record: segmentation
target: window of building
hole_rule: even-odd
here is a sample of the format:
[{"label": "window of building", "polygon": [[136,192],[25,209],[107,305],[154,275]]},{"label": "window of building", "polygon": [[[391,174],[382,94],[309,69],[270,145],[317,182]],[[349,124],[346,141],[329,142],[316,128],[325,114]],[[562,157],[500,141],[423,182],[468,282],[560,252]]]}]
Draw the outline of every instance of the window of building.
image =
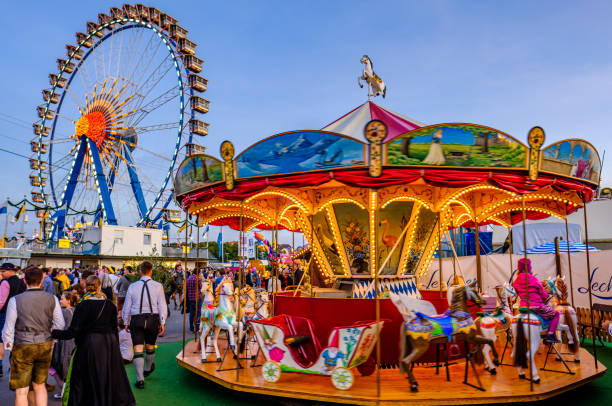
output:
[{"label": "window of building", "polygon": [[144,234],[143,237],[144,237],[143,241],[144,245],[151,245],[151,234]]}]

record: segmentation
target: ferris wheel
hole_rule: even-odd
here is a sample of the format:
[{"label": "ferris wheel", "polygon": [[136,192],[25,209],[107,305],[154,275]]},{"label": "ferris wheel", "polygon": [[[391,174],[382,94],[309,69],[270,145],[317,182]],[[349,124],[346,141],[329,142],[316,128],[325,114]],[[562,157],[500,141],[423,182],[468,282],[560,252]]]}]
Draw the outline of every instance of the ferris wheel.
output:
[{"label": "ferris wheel", "polygon": [[40,119],[33,125],[35,137],[31,142],[31,179],[33,201],[45,205],[45,210],[52,213],[53,234],[62,237],[66,226],[84,220],[93,223],[150,226],[161,220],[163,210],[173,201],[171,176],[185,144],[191,143],[194,135],[203,136],[208,133],[208,124],[200,119],[199,115],[208,111],[209,101],[199,96],[207,87],[207,80],[200,75],[203,61],[195,56],[196,44],[187,38],[188,31],[179,25],[176,19],[154,8],[127,4],[120,8],[111,8],[109,14],[98,14],[97,22],[87,22],[85,33],[76,32],[76,43],[66,45],[66,56],[57,60],[58,72],[49,75],[50,88],[43,90],[43,104],[36,108]]}]

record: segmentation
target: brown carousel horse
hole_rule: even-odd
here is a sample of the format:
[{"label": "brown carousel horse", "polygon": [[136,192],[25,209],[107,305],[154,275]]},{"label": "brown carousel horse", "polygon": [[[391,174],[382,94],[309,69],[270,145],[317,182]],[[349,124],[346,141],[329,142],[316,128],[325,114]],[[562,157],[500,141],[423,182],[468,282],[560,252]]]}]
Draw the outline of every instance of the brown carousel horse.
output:
[{"label": "brown carousel horse", "polygon": [[[497,353],[494,346],[494,341],[479,334],[477,326],[468,311],[467,301],[469,300],[480,306],[484,304],[484,300],[477,291],[473,282],[472,284],[449,288],[449,294],[452,298],[450,308],[444,315],[431,315],[415,312],[408,307],[409,312],[400,311],[407,319],[402,325],[400,337],[400,373],[406,373],[413,392],[418,392],[418,383],[412,372],[411,363],[419,359],[427,350],[431,344],[447,343],[453,341],[463,341],[466,345],[466,366],[464,383],[473,386],[467,382],[468,363],[471,365],[479,384],[476,388],[483,390],[473,362],[473,357],[480,349],[482,345],[487,344],[491,347],[494,356],[493,363],[499,365]],[[474,344],[472,351],[468,351],[468,344]]]}]

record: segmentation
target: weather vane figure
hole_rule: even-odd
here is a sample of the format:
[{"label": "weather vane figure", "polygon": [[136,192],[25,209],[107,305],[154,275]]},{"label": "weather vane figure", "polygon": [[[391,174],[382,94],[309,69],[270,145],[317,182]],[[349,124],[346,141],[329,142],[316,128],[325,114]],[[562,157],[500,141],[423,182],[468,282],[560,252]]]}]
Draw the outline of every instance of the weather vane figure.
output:
[{"label": "weather vane figure", "polygon": [[368,85],[368,101],[372,97],[380,96],[381,94],[384,99],[386,95],[386,86],[383,81],[373,70],[373,64],[370,58],[366,54],[361,58],[360,62],[365,65],[362,74],[358,79],[358,83],[361,88],[364,88],[361,80],[365,80]]}]

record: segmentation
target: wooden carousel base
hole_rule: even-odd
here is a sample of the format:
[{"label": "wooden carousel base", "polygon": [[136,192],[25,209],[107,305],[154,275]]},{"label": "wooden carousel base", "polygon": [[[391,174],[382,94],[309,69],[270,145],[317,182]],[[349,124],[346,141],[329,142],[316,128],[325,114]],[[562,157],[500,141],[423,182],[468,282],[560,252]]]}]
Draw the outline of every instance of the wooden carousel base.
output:
[{"label": "wooden carousel base", "polygon": [[[376,373],[367,377],[360,376],[359,372],[354,369],[355,381],[351,389],[345,391],[335,389],[329,376],[311,375],[302,373],[282,372],[279,381],[275,383],[266,382],[262,377],[261,366],[251,368],[252,360],[239,360],[245,369],[218,371],[220,363],[214,362],[201,363],[200,351],[196,351],[196,341],[191,341],[186,345],[184,358],[182,352],[177,355],[178,364],[207,379],[233,390],[287,398],[351,404],[392,404],[396,405],[409,404],[477,404],[536,401],[557,395],[592,381],[605,373],[606,368],[600,361],[596,371],[593,356],[584,349],[580,349],[580,363],[567,362],[574,375],[563,373],[539,370],[541,383],[533,385],[533,391],[530,391],[530,381],[519,379],[515,368],[511,366],[498,366],[496,375],[491,375],[478,366],[484,392],[463,384],[465,363],[460,363],[449,366],[451,382],[447,382],[443,366],[439,375],[435,375],[435,367],[415,367],[414,372],[419,384],[419,392],[412,393],[406,378],[401,375],[397,369],[384,369],[380,371],[381,378],[380,394],[377,394]],[[565,370],[562,363],[550,358],[546,369]],[[236,361],[229,354],[222,365],[223,369],[236,367]],[[538,369],[542,367],[545,355],[541,348],[537,358]],[[476,380],[470,370],[469,382],[475,384]],[[209,354],[208,360],[214,359],[214,354]],[[264,361],[260,355],[259,364]],[[505,362],[510,362],[507,356]],[[220,347],[225,344],[220,342]]]}]

